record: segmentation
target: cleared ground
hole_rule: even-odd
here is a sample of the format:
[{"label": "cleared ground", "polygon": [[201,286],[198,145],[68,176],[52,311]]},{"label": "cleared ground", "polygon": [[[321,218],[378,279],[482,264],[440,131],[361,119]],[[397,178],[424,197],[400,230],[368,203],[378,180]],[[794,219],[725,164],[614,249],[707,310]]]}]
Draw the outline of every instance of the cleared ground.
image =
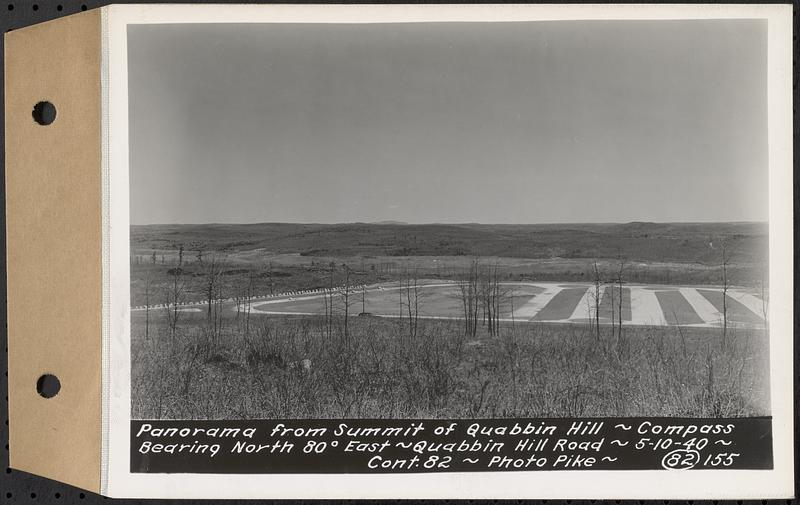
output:
[{"label": "cleared ground", "polygon": [[[622,322],[626,325],[716,327],[722,325],[722,288],[630,285],[622,288]],[[500,285],[505,294],[501,308],[501,320],[522,322],[587,323],[595,318],[595,286],[588,284],[550,283],[520,283],[510,282]],[[344,298],[341,289],[334,289],[332,296],[324,290],[314,290],[264,297],[250,302],[251,314],[276,314],[315,315],[326,314],[326,305],[332,302],[334,313],[343,314]],[[384,317],[408,316],[408,289],[396,283],[385,284],[351,288],[348,301],[350,315],[365,314]],[[454,282],[428,282],[419,283],[417,304],[420,318],[437,319],[458,319],[463,317],[463,306],[460,286]],[[740,288],[729,288],[727,297],[728,324],[746,328],[764,328],[764,305],[760,298]],[[619,319],[619,287],[605,286],[600,289],[600,324],[608,324]],[[229,302],[230,310],[242,310],[245,306]],[[203,303],[189,304],[182,308],[188,310]]]}]

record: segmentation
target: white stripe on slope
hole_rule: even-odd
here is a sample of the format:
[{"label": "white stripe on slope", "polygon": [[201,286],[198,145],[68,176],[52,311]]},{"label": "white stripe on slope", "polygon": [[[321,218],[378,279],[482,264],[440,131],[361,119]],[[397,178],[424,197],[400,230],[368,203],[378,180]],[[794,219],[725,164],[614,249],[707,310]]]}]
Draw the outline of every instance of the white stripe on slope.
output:
[{"label": "white stripe on slope", "polygon": [[736,290],[738,291],[729,291],[729,295],[735,300],[743,305],[760,319],[764,320],[764,308],[769,306],[762,304],[761,298],[751,294],[743,292]]},{"label": "white stripe on slope", "polygon": [[514,313],[515,319],[531,319],[537,315],[552,299],[557,294],[563,289],[559,286],[554,284],[545,285],[545,290],[542,292],[536,295],[526,303],[520,307],[515,309]]},{"label": "white stripe on slope", "polygon": [[694,288],[680,288],[679,291],[684,297],[701,319],[707,324],[718,325],[721,319],[721,315],[714,305],[709,301]]},{"label": "white stripe on slope", "polygon": [[[570,320],[585,319],[590,320],[594,318],[595,308],[595,286],[590,286],[579,301],[575,309],[569,318]],[[603,287],[601,287],[600,293],[600,297],[602,301]]]},{"label": "white stripe on slope", "polygon": [[663,326],[667,325],[657,297],[655,291],[634,286],[630,286],[631,319],[630,324]]}]

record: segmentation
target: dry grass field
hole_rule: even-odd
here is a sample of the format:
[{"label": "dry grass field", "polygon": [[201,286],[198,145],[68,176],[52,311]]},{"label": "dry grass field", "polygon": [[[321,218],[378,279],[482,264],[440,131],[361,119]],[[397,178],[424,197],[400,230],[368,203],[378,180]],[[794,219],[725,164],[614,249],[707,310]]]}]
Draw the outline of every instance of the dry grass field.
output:
[{"label": "dry grass field", "polygon": [[143,314],[135,314],[132,348],[132,414],[134,418],[186,419],[289,418],[436,418],[562,416],[744,416],[769,414],[768,344],[763,330],[734,330],[723,350],[718,329],[669,327],[637,328],[612,337],[610,327],[605,327],[599,340],[588,325],[521,324],[502,328],[496,337],[480,332],[476,338],[465,338],[462,321],[421,321],[415,337],[410,336],[407,320],[369,317],[353,317],[346,339],[339,319],[330,334],[322,317],[253,316],[246,331],[242,317],[225,316],[218,333],[209,330],[203,313],[187,313],[179,331],[170,336],[163,315],[153,314],[158,321],[147,339],[141,330]]}]

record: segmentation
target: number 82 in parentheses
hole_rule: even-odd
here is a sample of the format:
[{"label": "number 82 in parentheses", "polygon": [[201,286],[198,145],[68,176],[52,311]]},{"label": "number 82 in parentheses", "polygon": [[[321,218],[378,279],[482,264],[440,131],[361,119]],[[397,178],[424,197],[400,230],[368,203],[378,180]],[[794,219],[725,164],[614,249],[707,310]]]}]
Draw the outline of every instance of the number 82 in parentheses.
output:
[{"label": "number 82 in parentheses", "polygon": [[666,454],[661,460],[662,467],[668,470],[685,470],[692,469],[696,464],[700,462],[700,454],[697,450],[683,449],[676,449]]},{"label": "number 82 in parentheses", "polygon": [[[686,470],[691,469],[700,463],[700,455],[698,451],[686,449],[676,449],[665,455],[662,460],[662,467],[669,470]],[[715,455],[709,454],[702,463],[702,467],[730,467],[733,463],[740,453],[720,453]]]}]

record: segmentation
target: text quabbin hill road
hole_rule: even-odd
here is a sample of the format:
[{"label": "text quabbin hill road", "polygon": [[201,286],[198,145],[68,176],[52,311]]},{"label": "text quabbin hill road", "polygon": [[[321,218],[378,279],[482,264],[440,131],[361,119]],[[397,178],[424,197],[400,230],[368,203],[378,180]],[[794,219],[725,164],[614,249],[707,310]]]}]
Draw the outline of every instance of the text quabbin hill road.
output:
[{"label": "text quabbin hill road", "polygon": [[662,418],[510,419],[472,420],[262,420],[244,421],[171,421],[131,420],[131,473],[353,473],[586,470],[772,469],[771,417],[728,419]]}]

